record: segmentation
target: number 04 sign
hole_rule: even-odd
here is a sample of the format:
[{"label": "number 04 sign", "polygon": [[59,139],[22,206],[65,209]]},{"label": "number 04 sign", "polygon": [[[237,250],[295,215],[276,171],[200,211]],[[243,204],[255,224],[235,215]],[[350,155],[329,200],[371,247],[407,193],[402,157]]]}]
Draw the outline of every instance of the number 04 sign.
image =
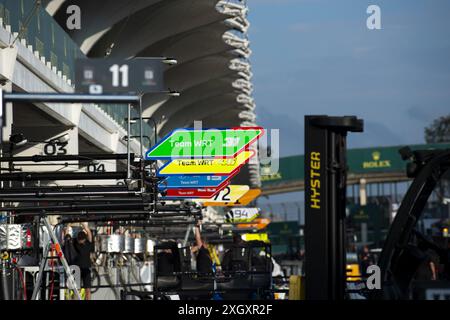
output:
[{"label": "number 04 sign", "polygon": [[75,87],[77,92],[81,93],[98,94],[107,93],[105,94],[125,93],[129,94],[134,93],[143,93],[160,92],[165,90],[163,79],[163,66],[162,59],[148,58],[141,58],[132,60],[106,59],[77,59],[76,64]]}]

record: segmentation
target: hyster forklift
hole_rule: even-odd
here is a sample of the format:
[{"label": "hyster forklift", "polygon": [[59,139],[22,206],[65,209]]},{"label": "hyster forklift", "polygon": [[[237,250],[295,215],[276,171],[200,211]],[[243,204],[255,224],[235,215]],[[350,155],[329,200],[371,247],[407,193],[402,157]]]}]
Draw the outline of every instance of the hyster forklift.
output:
[{"label": "hyster forklift", "polygon": [[[350,291],[346,283],[346,258],[345,219],[347,162],[346,161],[346,137],[349,132],[363,132],[363,121],[354,117],[305,116],[305,255],[305,293],[307,300],[342,300],[349,296]],[[407,166],[407,176],[414,179],[404,198],[390,229],[378,262],[381,288],[367,291],[359,290],[371,299],[450,299],[450,250],[447,238],[439,243],[420,233],[416,228],[417,223],[423,213],[429,197],[442,179],[448,179],[450,172],[450,149],[413,151],[406,147],[400,150],[402,158],[409,162]],[[439,258],[439,264],[445,266],[440,281],[416,281],[416,275],[420,266],[426,262],[428,251],[433,251]]]},{"label": "hyster forklift", "polygon": [[[381,271],[382,283],[381,290],[374,293],[371,297],[381,299],[409,299],[413,297],[420,299],[444,299],[450,290],[450,252],[448,241],[441,243],[432,240],[418,231],[416,227],[431,194],[443,177],[448,177],[450,170],[450,149],[436,150],[426,150],[412,151],[408,148],[404,148],[399,151],[403,159],[409,161],[407,168],[407,176],[414,179],[403,200],[395,218],[391,226],[378,264]],[[413,282],[416,272],[425,259],[427,250],[433,250],[439,257],[440,264],[444,266],[443,279],[422,284]],[[417,291],[425,293],[426,294],[416,294]],[[422,285],[423,290],[416,290]]]}]

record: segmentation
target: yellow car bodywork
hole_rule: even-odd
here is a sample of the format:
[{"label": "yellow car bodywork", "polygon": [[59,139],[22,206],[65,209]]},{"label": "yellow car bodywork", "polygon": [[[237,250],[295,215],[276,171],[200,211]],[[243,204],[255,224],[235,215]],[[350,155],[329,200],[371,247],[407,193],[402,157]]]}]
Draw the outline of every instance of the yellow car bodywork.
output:
[{"label": "yellow car bodywork", "polygon": [[355,263],[351,263],[353,264],[347,264],[346,267],[347,271],[346,273],[347,277],[347,281],[350,282],[361,281],[361,274],[359,264]]}]

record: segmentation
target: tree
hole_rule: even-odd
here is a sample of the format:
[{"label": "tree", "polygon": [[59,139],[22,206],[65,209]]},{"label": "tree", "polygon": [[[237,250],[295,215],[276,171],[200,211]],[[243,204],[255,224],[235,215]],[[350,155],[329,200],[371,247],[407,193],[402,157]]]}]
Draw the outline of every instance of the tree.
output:
[{"label": "tree", "polygon": [[448,116],[443,116],[433,121],[433,122],[430,126],[425,128],[425,141],[428,143],[437,143],[450,142],[450,115],[446,115]]},{"label": "tree", "polygon": [[[425,139],[427,143],[439,143],[450,142],[450,115],[446,115],[448,116],[443,116],[433,121],[433,122],[429,127],[425,128]],[[442,202],[450,193],[450,169],[442,177],[435,189],[438,197]],[[446,210],[443,206],[441,213],[443,219],[450,217],[450,204]]]}]

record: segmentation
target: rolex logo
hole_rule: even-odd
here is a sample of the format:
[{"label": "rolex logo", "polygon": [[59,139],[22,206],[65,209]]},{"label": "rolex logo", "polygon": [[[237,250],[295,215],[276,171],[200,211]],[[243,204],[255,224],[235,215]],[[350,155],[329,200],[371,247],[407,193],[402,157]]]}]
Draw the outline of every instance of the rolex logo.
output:
[{"label": "rolex logo", "polygon": [[376,151],[372,153],[372,157],[374,161],[379,161],[381,157],[381,153],[377,151]]},{"label": "rolex logo", "polygon": [[269,166],[265,166],[261,168],[261,173],[264,175],[270,175],[271,173],[271,168]]},{"label": "rolex logo", "polygon": [[372,160],[370,161],[364,161],[361,166],[365,169],[371,169],[386,168],[391,167],[391,160],[389,159],[385,160],[381,160],[381,152],[377,151],[373,151],[375,152],[372,152]]}]

